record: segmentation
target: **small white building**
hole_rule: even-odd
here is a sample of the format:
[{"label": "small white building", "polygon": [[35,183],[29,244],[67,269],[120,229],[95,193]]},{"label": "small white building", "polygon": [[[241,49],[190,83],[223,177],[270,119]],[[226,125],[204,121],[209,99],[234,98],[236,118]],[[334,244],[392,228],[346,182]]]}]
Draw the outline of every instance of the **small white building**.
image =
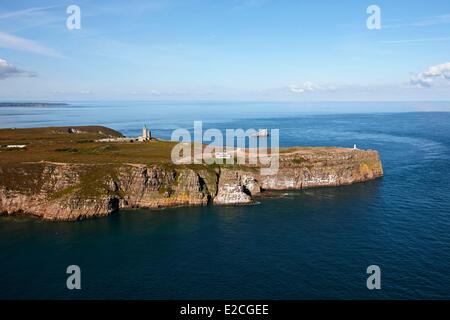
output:
[{"label": "small white building", "polygon": [[7,145],[6,148],[13,148],[22,149],[26,147],[26,145]]},{"label": "small white building", "polygon": [[151,132],[147,127],[145,124],[142,130],[142,135],[140,139],[142,141],[146,141],[151,140]]},{"label": "small white building", "polygon": [[232,155],[228,153],[224,152],[216,152],[215,154],[215,158],[222,159],[231,159],[232,157]]}]

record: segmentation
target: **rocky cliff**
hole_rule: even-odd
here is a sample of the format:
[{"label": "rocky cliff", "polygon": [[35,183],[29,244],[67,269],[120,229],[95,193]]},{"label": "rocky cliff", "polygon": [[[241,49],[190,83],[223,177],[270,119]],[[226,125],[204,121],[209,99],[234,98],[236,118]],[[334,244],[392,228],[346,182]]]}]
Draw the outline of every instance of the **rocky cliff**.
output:
[{"label": "rocky cliff", "polygon": [[108,215],[118,209],[137,208],[157,208],[161,207],[218,204],[240,204],[252,202],[254,196],[267,190],[301,189],[314,187],[335,186],[345,185],[374,179],[383,176],[382,166],[377,152],[345,149],[285,153],[280,158],[280,166],[277,174],[266,176],[261,175],[257,167],[245,166],[209,166],[205,165],[189,166],[129,164],[89,164],[37,162],[0,165],[0,212],[4,214],[28,214],[51,220],[77,220],[91,217]]}]

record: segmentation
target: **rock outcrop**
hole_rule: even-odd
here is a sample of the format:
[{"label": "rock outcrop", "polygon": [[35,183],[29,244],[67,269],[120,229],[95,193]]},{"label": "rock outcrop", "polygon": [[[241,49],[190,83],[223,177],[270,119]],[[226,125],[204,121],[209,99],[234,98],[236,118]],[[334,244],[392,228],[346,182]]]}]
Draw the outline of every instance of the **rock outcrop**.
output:
[{"label": "rock outcrop", "polygon": [[46,162],[32,163],[22,163],[0,166],[0,212],[4,214],[28,214],[51,220],[77,220],[92,217],[108,215],[117,210],[131,208],[153,208],[215,204],[243,204],[252,202],[254,196],[266,190],[304,189],[304,188],[345,185],[374,179],[383,176],[382,164],[376,151],[366,151],[345,149],[340,151],[295,153],[281,155],[278,173],[268,176],[262,175],[257,167],[245,166],[226,166],[216,167],[204,165],[190,166],[120,164],[71,164]]}]

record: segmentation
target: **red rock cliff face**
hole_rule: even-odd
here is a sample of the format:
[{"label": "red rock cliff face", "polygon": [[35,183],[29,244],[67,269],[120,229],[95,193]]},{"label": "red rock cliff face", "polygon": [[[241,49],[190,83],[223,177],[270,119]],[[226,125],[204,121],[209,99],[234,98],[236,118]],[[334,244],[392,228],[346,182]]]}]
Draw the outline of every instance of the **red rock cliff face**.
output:
[{"label": "red rock cliff face", "polygon": [[136,208],[156,208],[174,206],[182,206],[216,204],[239,204],[252,202],[252,197],[265,190],[273,189],[277,190],[344,185],[375,179],[383,175],[382,166],[377,151],[348,150],[344,152],[317,152],[286,154],[281,157],[279,171],[273,175],[261,175],[259,168],[247,166],[219,168],[200,166],[193,168],[158,165],[151,166],[141,165],[97,165],[42,163],[22,163],[0,167],[0,211],[4,214],[27,214],[50,220],[77,220],[91,217],[106,216],[119,209]]}]

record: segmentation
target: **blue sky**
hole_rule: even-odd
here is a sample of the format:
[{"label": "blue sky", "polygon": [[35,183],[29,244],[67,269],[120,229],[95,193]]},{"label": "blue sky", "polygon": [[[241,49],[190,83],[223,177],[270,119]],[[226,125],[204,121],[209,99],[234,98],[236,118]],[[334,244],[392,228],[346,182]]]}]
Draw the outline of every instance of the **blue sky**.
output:
[{"label": "blue sky", "polygon": [[[450,4],[449,0],[415,1],[378,1],[348,0],[344,1],[230,0],[66,1],[0,1],[0,100],[154,100],[199,99],[324,101],[375,100],[450,100]],[[73,3],[81,8],[81,30],[66,29],[66,8]],[[370,30],[366,27],[367,7],[373,3],[381,8],[381,30]]]}]

